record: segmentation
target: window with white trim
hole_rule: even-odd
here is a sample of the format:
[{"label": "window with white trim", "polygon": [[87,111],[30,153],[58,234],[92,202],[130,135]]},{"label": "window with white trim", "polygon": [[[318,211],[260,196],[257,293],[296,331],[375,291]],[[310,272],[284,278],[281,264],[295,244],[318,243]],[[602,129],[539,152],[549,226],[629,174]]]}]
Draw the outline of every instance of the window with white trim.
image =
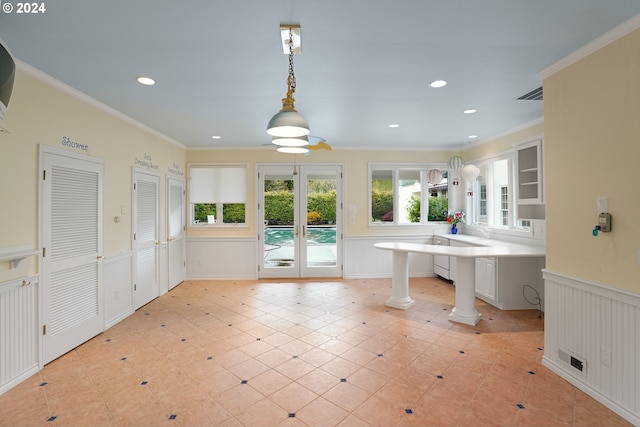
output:
[{"label": "window with white trim", "polygon": [[208,165],[194,164],[189,166],[189,191],[190,225],[195,226],[224,226],[245,224],[247,184],[247,173],[245,165]]},{"label": "window with white trim", "polygon": [[509,154],[483,162],[473,163],[479,167],[480,173],[475,183],[473,195],[467,201],[467,223],[487,226],[506,227],[513,227],[515,219],[513,201],[511,196],[513,185],[513,164],[512,159],[513,155]]},{"label": "window with white trim", "polygon": [[[369,225],[413,225],[424,224],[430,221],[445,221],[448,209],[447,182],[447,172],[443,165],[395,164],[369,164]],[[429,171],[434,169],[440,170],[443,178],[438,182],[429,182]]]}]

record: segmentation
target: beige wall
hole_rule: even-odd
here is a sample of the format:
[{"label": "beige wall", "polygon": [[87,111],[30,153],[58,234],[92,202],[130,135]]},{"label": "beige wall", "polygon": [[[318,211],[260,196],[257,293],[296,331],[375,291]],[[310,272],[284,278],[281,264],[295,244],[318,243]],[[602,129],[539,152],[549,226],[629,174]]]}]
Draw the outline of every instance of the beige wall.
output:
[{"label": "beige wall", "polygon": [[[3,126],[9,130],[10,134],[0,134],[0,195],[2,202],[0,213],[0,249],[28,246],[38,248],[37,222],[38,214],[38,145],[42,144],[103,160],[105,165],[105,225],[104,230],[105,256],[113,255],[131,250],[131,173],[133,165],[143,168],[137,161],[150,157],[161,177],[161,209],[165,209],[165,181],[170,167],[175,163],[184,177],[186,149],[178,144],[169,142],[75,95],[73,91],[22,65],[18,71],[13,94]],[[9,270],[8,262],[0,263],[0,281],[7,280],[35,271],[35,263],[30,260],[20,265],[19,269]],[[61,141],[65,136],[78,143],[87,145],[89,149],[85,151],[64,146]],[[161,238],[164,239],[166,226],[161,224]],[[122,221],[116,224],[112,219],[121,215]],[[121,206],[125,206],[126,214],[120,215]]]},{"label": "beige wall", "polygon": [[[218,162],[223,163],[240,163],[247,164],[250,172],[254,178],[257,164],[266,163],[298,164],[313,163],[338,164],[343,166],[344,178],[344,202],[345,210],[350,205],[356,206],[357,211],[354,225],[346,225],[344,232],[347,236],[398,234],[411,234],[420,233],[419,227],[401,230],[396,227],[380,227],[370,228],[368,224],[368,164],[374,162],[435,163],[446,164],[451,156],[457,153],[451,151],[353,150],[312,151],[309,155],[293,155],[279,153],[269,146],[259,150],[189,150],[187,156],[188,163]],[[252,209],[247,209],[248,229],[216,230],[191,229],[188,233],[189,237],[202,236],[255,236],[255,217]],[[249,178],[248,200],[254,201],[256,196],[255,180]]]},{"label": "beige wall", "polygon": [[[544,155],[546,178],[547,248],[547,268],[551,271],[618,288],[640,291],[640,267],[637,259],[640,246],[640,195],[638,175],[640,165],[640,30],[636,30],[604,48],[544,79],[545,146]],[[598,196],[606,196],[612,218],[612,232],[593,237],[592,230],[597,222],[597,201]]]},{"label": "beige wall", "polygon": [[[529,141],[543,136],[544,126],[541,120],[539,122],[533,123],[519,130],[514,131],[498,137],[492,138],[470,146],[462,151],[463,160],[470,161],[486,158],[501,153],[514,149],[514,144],[516,144]],[[526,101],[529,102],[540,102],[538,101]]]}]

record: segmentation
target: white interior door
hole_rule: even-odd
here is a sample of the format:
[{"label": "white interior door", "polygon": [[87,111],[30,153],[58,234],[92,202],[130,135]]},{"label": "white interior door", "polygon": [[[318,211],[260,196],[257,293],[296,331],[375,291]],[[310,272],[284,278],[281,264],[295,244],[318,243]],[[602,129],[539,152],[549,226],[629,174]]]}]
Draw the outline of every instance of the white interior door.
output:
[{"label": "white interior door", "polygon": [[158,266],[159,252],[159,192],[160,176],[153,174],[133,170],[133,199],[132,208],[133,230],[134,272],[133,308],[137,309],[159,296],[159,270]]},{"label": "white interior door", "polygon": [[270,277],[342,277],[342,166],[328,165],[264,165],[259,167],[258,181],[259,195],[258,211],[259,245],[259,276],[263,278]]},{"label": "white interior door", "polygon": [[168,249],[169,289],[172,289],[186,279],[186,245],[185,232],[186,228],[185,207],[185,180],[174,178],[167,178],[167,202]]},{"label": "white interior door", "polygon": [[104,326],[103,279],[103,188],[104,166],[101,160],[40,146],[41,177],[40,198],[41,246],[43,251],[42,265],[43,335],[42,345],[43,363],[49,362],[103,331]]}]

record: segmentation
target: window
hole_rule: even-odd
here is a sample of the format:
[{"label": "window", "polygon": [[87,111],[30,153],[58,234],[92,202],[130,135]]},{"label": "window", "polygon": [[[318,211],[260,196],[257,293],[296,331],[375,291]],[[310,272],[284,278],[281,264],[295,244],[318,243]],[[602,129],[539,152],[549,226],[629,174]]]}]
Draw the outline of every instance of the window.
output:
[{"label": "window", "polygon": [[443,166],[433,167],[426,165],[392,165],[370,164],[369,168],[370,224],[385,224],[404,225],[421,224],[431,221],[445,221],[448,207],[447,190],[447,171],[442,171],[443,178],[440,183],[428,183],[428,172],[432,169],[439,169]]},{"label": "window", "polygon": [[190,218],[190,224],[200,226],[204,225],[213,226],[219,226],[245,223],[246,187],[246,167],[235,165],[189,165],[189,204],[191,213]]},{"label": "window", "polygon": [[502,185],[500,188],[500,225],[508,225],[508,215],[509,211],[508,196],[508,187]]},{"label": "window", "polygon": [[513,200],[510,196],[513,183],[513,169],[511,155],[506,155],[499,158],[490,160],[483,163],[478,163],[480,171],[477,181],[475,182],[474,195],[471,200],[467,200],[467,213],[468,223],[489,226],[512,227],[514,220]]}]

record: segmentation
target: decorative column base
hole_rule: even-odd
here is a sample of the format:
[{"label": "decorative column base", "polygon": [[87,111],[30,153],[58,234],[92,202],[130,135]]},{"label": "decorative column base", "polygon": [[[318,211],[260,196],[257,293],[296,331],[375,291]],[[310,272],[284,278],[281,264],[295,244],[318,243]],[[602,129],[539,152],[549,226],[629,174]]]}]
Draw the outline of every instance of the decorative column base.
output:
[{"label": "decorative column base", "polygon": [[474,326],[481,320],[482,314],[475,312],[475,314],[460,314],[456,307],[454,307],[451,312],[448,316],[449,320],[457,322]]},{"label": "decorative column base", "polygon": [[455,306],[449,315],[449,320],[470,325],[476,325],[480,321],[482,316],[475,308],[475,259],[470,257],[456,257]]},{"label": "decorative column base", "polygon": [[408,253],[403,251],[393,251],[393,264],[392,287],[392,293],[390,298],[386,301],[385,305],[395,308],[405,310],[412,306],[415,302],[409,295],[408,259]]},{"label": "decorative column base", "polygon": [[414,300],[409,297],[404,298],[400,299],[394,299],[393,296],[392,297],[388,299],[385,303],[385,305],[393,308],[405,310],[409,308],[415,304],[415,300]]}]

